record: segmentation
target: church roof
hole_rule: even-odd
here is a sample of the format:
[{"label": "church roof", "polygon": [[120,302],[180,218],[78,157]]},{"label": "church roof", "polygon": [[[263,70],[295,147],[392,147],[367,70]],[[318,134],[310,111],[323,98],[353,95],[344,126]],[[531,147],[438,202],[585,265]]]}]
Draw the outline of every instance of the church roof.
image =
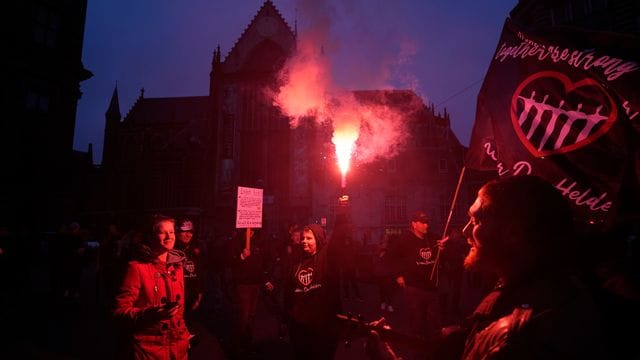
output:
[{"label": "church roof", "polygon": [[125,117],[124,122],[127,126],[144,125],[178,124],[187,122],[195,118],[202,118],[207,117],[210,112],[210,98],[207,96],[194,96],[192,97],[142,98],[139,98]]},{"label": "church roof", "polygon": [[422,100],[414,91],[407,89],[382,89],[378,90],[357,90],[353,91],[355,98],[362,103],[375,103],[381,105],[385,105],[393,107],[399,107],[408,110],[415,110],[425,106]]},{"label": "church roof", "polygon": [[241,68],[252,49],[265,40],[271,41],[279,45],[283,50],[288,51],[293,47],[295,39],[295,34],[279,11],[275,6],[271,0],[265,1],[252,20],[244,30],[224,60],[224,69],[226,73],[236,72]]},{"label": "church roof", "polygon": [[445,108],[445,115],[436,114],[434,107],[428,107],[424,104],[423,99],[416,94],[413,90],[405,89],[386,89],[384,90],[357,90],[353,91],[354,96],[360,103],[364,104],[368,103],[382,105],[397,109],[406,114],[416,114],[417,116],[408,118],[417,121],[424,121],[431,122],[447,133],[442,135],[439,139],[450,145],[454,149],[464,149],[449,125],[449,118]]}]

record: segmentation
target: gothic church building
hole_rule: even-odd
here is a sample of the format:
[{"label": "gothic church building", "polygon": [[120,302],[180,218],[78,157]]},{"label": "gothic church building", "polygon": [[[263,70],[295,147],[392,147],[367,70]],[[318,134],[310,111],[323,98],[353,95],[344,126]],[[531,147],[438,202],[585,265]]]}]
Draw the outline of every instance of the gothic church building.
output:
[{"label": "gothic church building", "polygon": [[[278,89],[277,74],[296,47],[296,31],[290,27],[271,1],[265,2],[224,59],[219,47],[213,52],[208,95],[190,97],[146,98],[143,90],[133,107],[122,117],[116,87],[107,111],[102,169],[105,191],[97,211],[119,222],[134,222],[146,214],[163,213],[178,217],[188,216],[194,219],[205,234],[228,235],[235,227],[236,193],[238,185],[264,189],[263,230],[269,234],[280,234],[289,222],[331,223],[335,201],[340,193],[340,180],[335,178],[335,161],[327,161],[326,150],[331,138],[325,129],[310,125],[290,130],[289,121],[265,94],[264,88]],[[409,90],[353,92],[360,101],[377,101],[393,106],[417,101],[423,106],[409,119],[412,138],[407,150],[396,158],[354,169],[349,187],[354,224],[359,236],[370,236],[374,241],[407,225],[410,211],[422,209],[431,214],[436,228],[444,223],[462,164],[465,150],[451,130],[447,113],[441,116]]]}]

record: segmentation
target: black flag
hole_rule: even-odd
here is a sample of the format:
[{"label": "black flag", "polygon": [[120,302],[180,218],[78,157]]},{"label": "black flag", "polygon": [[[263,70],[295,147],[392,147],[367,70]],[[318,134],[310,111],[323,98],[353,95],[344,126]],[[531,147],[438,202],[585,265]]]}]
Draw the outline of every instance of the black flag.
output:
[{"label": "black flag", "polygon": [[612,33],[590,32],[567,28],[534,32],[528,31],[507,20],[495,53],[478,96],[476,117],[466,161],[469,168],[497,170],[500,176],[528,173],[543,177],[558,188],[571,202],[580,221],[601,228],[610,226],[616,216],[625,211],[637,212],[640,192],[640,40],[636,37]]}]

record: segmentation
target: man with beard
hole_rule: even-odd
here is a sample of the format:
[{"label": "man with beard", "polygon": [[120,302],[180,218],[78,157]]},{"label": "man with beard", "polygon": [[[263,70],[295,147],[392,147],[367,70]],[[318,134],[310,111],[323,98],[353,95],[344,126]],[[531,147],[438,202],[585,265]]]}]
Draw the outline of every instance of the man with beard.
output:
[{"label": "man with beard", "polygon": [[[538,177],[525,175],[498,179],[488,183],[479,190],[477,198],[469,210],[470,221],[462,231],[471,248],[463,263],[467,270],[488,272],[497,275],[499,280],[494,289],[480,303],[469,319],[470,323],[464,327],[443,329],[440,335],[448,347],[441,346],[439,352],[434,352],[434,358],[490,359],[568,359],[605,358],[597,315],[591,295],[576,276],[575,267],[576,257],[571,210],[567,201],[557,189]],[[393,358],[391,352],[385,352],[386,358]]]}]

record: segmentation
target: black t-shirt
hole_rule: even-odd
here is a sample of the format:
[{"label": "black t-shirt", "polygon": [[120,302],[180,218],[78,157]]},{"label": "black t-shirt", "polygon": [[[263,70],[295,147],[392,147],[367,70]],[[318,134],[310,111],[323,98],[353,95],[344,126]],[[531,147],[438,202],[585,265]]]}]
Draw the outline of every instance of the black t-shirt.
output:
[{"label": "black t-shirt", "polygon": [[395,278],[403,275],[406,286],[416,287],[424,289],[435,289],[435,283],[436,275],[432,282],[430,279],[438,250],[437,245],[437,237],[427,233],[424,239],[420,239],[412,231],[406,231],[399,240],[395,242],[389,254],[392,265],[392,272]]},{"label": "black t-shirt", "polygon": [[203,244],[195,239],[192,239],[190,243],[186,244],[176,241],[176,249],[183,251],[185,254],[184,267],[185,295],[188,302],[195,299],[198,294],[204,292],[205,262],[205,249]]}]

